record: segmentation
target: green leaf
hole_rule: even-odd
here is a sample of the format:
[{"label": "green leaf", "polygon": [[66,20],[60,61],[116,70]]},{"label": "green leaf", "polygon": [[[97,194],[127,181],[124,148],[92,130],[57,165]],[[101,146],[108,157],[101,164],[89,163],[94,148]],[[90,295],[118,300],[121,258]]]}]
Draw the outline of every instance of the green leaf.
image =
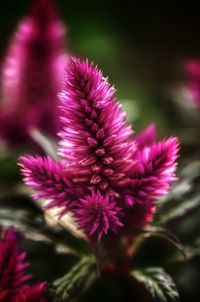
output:
[{"label": "green leaf", "polygon": [[86,286],[87,281],[91,276],[91,275],[95,270],[95,261],[93,257],[84,257],[77,263],[76,263],[68,273],[54,282],[55,292],[56,296],[58,296],[61,300],[62,301],[66,301],[64,300],[70,301],[70,299],[75,297],[79,295],[84,289]]},{"label": "green leaf", "polygon": [[187,260],[188,258],[184,247],[176,235],[175,235],[170,231],[162,227],[148,226],[150,227],[147,227],[142,230],[141,231],[141,236],[146,238],[153,237],[159,237],[164,239],[168,241],[176,247],[183,257],[184,260]]},{"label": "green leaf", "polygon": [[146,289],[151,295],[155,301],[160,302],[175,302],[179,301],[179,295],[176,286],[171,278],[162,268],[158,267],[151,267],[141,270],[135,270],[131,272],[131,276],[133,276],[138,282],[143,284]]},{"label": "green leaf", "polygon": [[[200,207],[200,192],[198,192],[189,197],[185,200],[180,203],[177,203],[174,207],[172,203],[172,207],[166,211],[161,213],[162,212],[160,212],[155,220],[156,220],[156,224],[166,224],[173,220],[177,219],[185,215],[190,212],[195,210],[196,208]],[[173,200],[171,202],[173,203]]]},{"label": "green leaf", "polygon": [[155,224],[163,224],[161,225],[167,224],[183,216],[196,210],[200,205],[200,162],[193,162],[182,170],[180,174],[180,178],[168,195],[162,200],[158,204],[158,210],[155,216],[154,221]]}]

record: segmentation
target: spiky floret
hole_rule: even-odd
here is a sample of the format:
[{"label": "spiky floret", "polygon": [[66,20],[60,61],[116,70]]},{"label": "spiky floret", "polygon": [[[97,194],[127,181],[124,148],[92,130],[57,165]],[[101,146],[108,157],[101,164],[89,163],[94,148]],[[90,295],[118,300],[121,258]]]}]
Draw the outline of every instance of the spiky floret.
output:
[{"label": "spiky floret", "polygon": [[128,181],[127,172],[133,163],[131,157],[134,147],[133,142],[129,140],[132,133],[131,128],[125,125],[125,118],[126,114],[121,110],[121,107],[113,96],[115,89],[109,85],[108,79],[103,77],[102,73],[93,64],[89,65],[88,61],[82,62],[78,59],[71,59],[67,71],[65,80],[66,84],[65,90],[60,96],[62,103],[62,108],[63,114],[62,119],[64,127],[60,134],[61,138],[61,148],[59,154],[64,157],[65,161],[73,175],[73,182],[83,184],[91,189],[99,189],[110,193],[114,193],[116,188],[126,185]]},{"label": "spiky floret", "polygon": [[[29,286],[27,281],[32,277],[26,273],[26,269],[29,264],[25,261],[26,253],[21,250],[19,243],[19,239],[17,234],[13,227],[9,227],[5,232],[3,238],[0,239],[0,301],[21,301],[19,302],[25,301],[29,302],[32,301],[45,302],[44,295],[46,291],[46,283],[42,282],[32,286]],[[30,293],[29,297],[31,297],[31,292],[37,299],[35,300],[24,300],[19,297],[23,297],[22,292]]]},{"label": "spiky floret", "polygon": [[75,215],[78,222],[81,228],[88,234],[92,237],[94,234],[98,234],[98,240],[100,240],[103,234],[107,234],[109,229],[115,233],[116,233],[119,228],[123,226],[120,220],[121,209],[120,208],[113,199],[113,198],[108,195],[103,196],[98,190],[95,194],[93,191],[91,195],[87,195],[80,199],[78,207],[75,211]]},{"label": "spiky floret", "polygon": [[175,180],[175,172],[177,156],[179,148],[177,138],[171,138],[155,143],[155,126],[151,125],[134,140],[131,138],[132,130],[125,125],[125,116],[119,105],[113,97],[114,89],[109,86],[108,82],[93,64],[89,65],[88,61],[82,62],[78,59],[72,59],[66,71],[66,90],[61,93],[63,129],[60,134],[61,138],[59,153],[62,159],[58,164],[49,159],[43,159],[36,157],[22,157],[20,163],[25,180],[28,185],[37,191],[36,197],[41,197],[52,200],[48,207],[60,207],[63,215],[67,210],[71,210],[79,224],[90,238],[99,240],[105,234],[125,229],[143,226],[151,219],[155,209],[155,200],[167,192],[171,182]]}]

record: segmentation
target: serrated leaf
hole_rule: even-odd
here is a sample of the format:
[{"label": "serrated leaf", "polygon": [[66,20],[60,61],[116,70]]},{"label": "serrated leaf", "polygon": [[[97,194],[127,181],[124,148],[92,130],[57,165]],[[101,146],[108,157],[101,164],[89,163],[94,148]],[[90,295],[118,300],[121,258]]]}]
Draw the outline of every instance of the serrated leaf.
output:
[{"label": "serrated leaf", "polygon": [[[173,206],[165,212],[161,213],[159,213],[159,216],[155,219],[157,224],[166,224],[173,220],[177,219],[192,211],[193,211],[198,207],[200,207],[200,192],[198,192],[184,201],[183,201],[175,206],[171,205]],[[171,201],[172,203],[174,202],[172,201]]]},{"label": "serrated leaf", "polygon": [[135,270],[131,272],[131,276],[133,276],[138,282],[143,284],[146,289],[151,295],[156,302],[175,302],[179,301],[179,294],[177,290],[176,286],[172,279],[162,268],[158,267],[152,267],[141,270]]},{"label": "serrated leaf", "polygon": [[180,178],[178,182],[174,186],[168,195],[162,200],[158,204],[158,210],[153,221],[157,224],[161,224],[163,225],[175,220],[193,211],[200,206],[200,162],[193,162],[182,170],[180,174]]},{"label": "serrated leaf", "polygon": [[62,301],[66,301],[64,300],[70,301],[70,299],[75,297],[79,295],[81,291],[83,291],[90,276],[93,271],[94,273],[95,267],[95,262],[94,258],[90,257],[84,257],[77,263],[72,268],[67,274],[60,278],[55,281],[53,285],[54,285],[55,289],[55,293],[61,300]]}]

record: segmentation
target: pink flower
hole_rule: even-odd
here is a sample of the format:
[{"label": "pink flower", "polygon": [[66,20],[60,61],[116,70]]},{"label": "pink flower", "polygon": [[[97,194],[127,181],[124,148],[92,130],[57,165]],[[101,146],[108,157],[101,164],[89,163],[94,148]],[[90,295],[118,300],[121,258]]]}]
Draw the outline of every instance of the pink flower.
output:
[{"label": "pink flower", "polygon": [[103,234],[107,234],[109,229],[115,233],[117,232],[118,227],[124,226],[119,219],[120,209],[117,205],[113,198],[108,195],[102,196],[98,190],[96,193],[92,191],[91,195],[85,196],[84,199],[80,199],[80,203],[77,210],[75,211],[79,224],[86,232],[90,237],[96,232],[98,236],[98,240],[100,240]]},{"label": "pink flower", "polygon": [[129,139],[132,134],[131,126],[127,127],[125,118],[126,114],[121,110],[121,106],[117,103],[113,95],[115,91],[114,87],[110,87],[107,79],[103,78],[102,74],[93,64],[89,65],[87,61],[83,63],[79,60],[71,59],[67,72],[65,91],[60,95],[63,113],[62,115],[63,129],[60,134],[61,138],[61,147],[59,153],[64,159],[67,166],[73,177],[73,182],[86,186],[90,190],[98,189],[104,192],[109,192],[110,195],[117,195],[115,188],[123,187],[128,181],[127,172],[132,167],[133,163],[131,156],[135,148],[134,143]]},{"label": "pink flower", "polygon": [[[0,241],[0,301],[5,302],[13,301],[18,302],[32,302],[30,301],[47,302],[44,296],[46,291],[46,283],[42,282],[32,286],[29,286],[27,282],[32,276],[26,274],[26,269],[29,264],[25,260],[26,256],[25,252],[21,251],[18,240],[18,236],[13,228],[8,228],[3,237]],[[35,297],[35,301],[27,298],[32,296]]]},{"label": "pink flower", "polygon": [[125,123],[125,114],[113,96],[115,89],[109,86],[108,81],[96,67],[86,61],[82,62],[78,59],[71,59],[66,74],[66,89],[60,96],[62,104],[62,116],[63,128],[60,133],[61,139],[59,153],[61,160],[56,163],[49,158],[26,156],[19,158],[25,183],[36,191],[35,198],[44,198],[48,200],[48,208],[58,207],[62,216],[68,211],[72,212],[80,226],[90,238],[100,240],[103,235],[112,232],[120,232],[124,230],[137,228],[143,226],[151,219],[155,209],[155,202],[157,198],[167,193],[170,183],[175,180],[175,172],[178,149],[178,142],[176,138],[171,138],[155,143],[155,126],[151,125],[133,141],[132,136],[133,132]]},{"label": "pink flower", "polygon": [[142,132],[137,135],[136,140],[136,141],[138,148],[143,148],[143,147],[152,145],[155,142],[156,138],[156,126],[154,123],[150,123],[147,128],[142,131]]},{"label": "pink flower", "polygon": [[2,83],[2,100],[0,118],[0,137],[9,144],[17,144],[24,143],[30,140],[29,131],[33,128],[37,128],[51,136],[55,136],[60,126],[58,115],[58,101],[57,94],[63,87],[64,66],[67,62],[68,58],[65,52],[64,40],[65,34],[65,30],[64,26],[58,18],[54,7],[50,0],[36,0],[32,8],[30,15],[20,22],[10,42],[2,67],[1,81]]},{"label": "pink flower", "polygon": [[196,107],[200,108],[200,61],[191,59],[191,60],[186,61],[184,65],[184,69],[186,78],[186,86],[187,94],[189,98]]},{"label": "pink flower", "polygon": [[43,281],[43,283],[39,283],[35,285],[29,286],[24,286],[14,298],[13,302],[47,302],[47,300],[44,295],[44,294],[46,290],[46,285]]},{"label": "pink flower", "polygon": [[154,201],[159,197],[164,195],[168,192],[170,184],[176,179],[175,175],[177,154],[179,147],[177,139],[173,137],[156,143],[138,150],[135,156],[136,165],[130,174],[130,183],[124,191],[124,201],[127,205],[125,218],[126,220],[126,227],[129,228],[134,220],[136,227],[143,227],[147,221],[150,221],[156,209]]}]

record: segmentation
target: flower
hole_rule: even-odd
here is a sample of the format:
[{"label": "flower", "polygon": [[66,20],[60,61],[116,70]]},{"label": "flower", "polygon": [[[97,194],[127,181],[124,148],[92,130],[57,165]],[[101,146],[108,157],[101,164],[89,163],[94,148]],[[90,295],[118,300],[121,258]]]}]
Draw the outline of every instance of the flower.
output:
[{"label": "flower", "polygon": [[36,302],[34,301],[41,302],[47,302],[46,298],[45,298],[44,294],[46,290],[46,285],[43,281],[43,283],[39,283],[35,285],[31,286],[26,286],[19,291],[19,292],[14,299],[13,302]]},{"label": "flower", "polygon": [[151,125],[143,132],[134,139],[131,127],[127,127],[125,121],[125,114],[113,96],[115,89],[109,86],[108,79],[103,77],[102,73],[93,64],[89,64],[87,60],[83,62],[78,59],[72,58],[66,71],[66,89],[60,94],[63,128],[59,135],[61,136],[59,153],[61,160],[55,163],[52,159],[35,156],[22,156],[19,163],[21,167],[25,183],[36,191],[35,198],[43,198],[48,200],[46,208],[60,208],[60,216],[64,215],[68,211],[72,212],[76,220],[91,240],[100,240],[104,234],[121,232],[127,229],[131,230],[145,225],[152,217],[156,207],[155,202],[157,198],[167,193],[170,183],[175,180],[175,174],[176,163],[179,146],[177,138],[170,138],[159,142],[155,142],[155,125]]},{"label": "flower", "polygon": [[98,235],[98,240],[100,240],[103,234],[107,234],[109,229],[116,233],[118,228],[123,225],[120,221],[118,216],[120,212],[120,208],[117,205],[113,198],[109,197],[108,195],[102,196],[100,192],[95,193],[93,190],[91,195],[85,195],[84,199],[80,199],[80,203],[77,210],[75,212],[80,226],[91,236],[95,233],[99,234]]},{"label": "flower", "polygon": [[26,253],[22,251],[19,245],[19,240],[16,231],[11,227],[4,232],[4,237],[0,239],[0,301],[5,302],[13,301],[18,302],[32,302],[30,301],[46,302],[45,296],[46,288],[46,282],[41,282],[35,285],[30,286],[27,282],[31,277],[30,275],[26,274],[26,269],[29,265],[29,263],[25,261]]},{"label": "flower", "polygon": [[147,128],[142,131],[142,132],[138,134],[136,138],[136,142],[138,147],[143,148],[143,147],[152,145],[156,140],[156,125],[154,123],[150,123]]},{"label": "flower", "polygon": [[1,92],[2,100],[0,116],[0,136],[7,144],[16,145],[26,142],[30,140],[29,134],[32,129],[36,128],[49,135],[55,137],[60,126],[58,115],[59,114],[57,93],[62,89],[63,85],[64,67],[68,59],[64,44],[65,28],[63,24],[57,16],[56,10],[50,0],[36,0],[29,15],[20,22],[11,40],[4,60],[2,64],[1,79],[2,85]]},{"label": "flower", "polygon": [[133,163],[131,156],[134,150],[134,143],[129,139],[132,134],[131,126],[127,127],[125,123],[126,114],[122,111],[120,106],[113,97],[115,91],[114,87],[110,87],[107,79],[103,78],[102,73],[87,61],[83,63],[79,60],[71,59],[67,72],[65,91],[60,95],[63,113],[62,120],[64,127],[60,134],[61,138],[59,154],[65,159],[65,163],[68,167],[68,171],[71,171],[74,182],[86,187],[91,190],[99,189],[112,195],[116,195],[115,187],[123,187],[128,181],[127,172],[132,167]]},{"label": "flower", "polygon": [[192,103],[195,107],[200,108],[200,62],[199,60],[191,59],[189,60],[187,60],[184,64],[184,69],[186,80],[186,93],[188,98]]},{"label": "flower", "polygon": [[136,165],[130,175],[130,183],[124,191],[124,201],[127,205],[125,218],[126,220],[126,228],[130,228],[133,223],[138,227],[142,227],[152,219],[152,215],[154,214],[156,209],[154,201],[159,197],[164,195],[168,192],[170,183],[176,180],[175,174],[177,154],[179,147],[177,139],[172,137],[159,142],[152,143],[150,146],[146,146],[141,149],[139,149],[135,155]]}]

